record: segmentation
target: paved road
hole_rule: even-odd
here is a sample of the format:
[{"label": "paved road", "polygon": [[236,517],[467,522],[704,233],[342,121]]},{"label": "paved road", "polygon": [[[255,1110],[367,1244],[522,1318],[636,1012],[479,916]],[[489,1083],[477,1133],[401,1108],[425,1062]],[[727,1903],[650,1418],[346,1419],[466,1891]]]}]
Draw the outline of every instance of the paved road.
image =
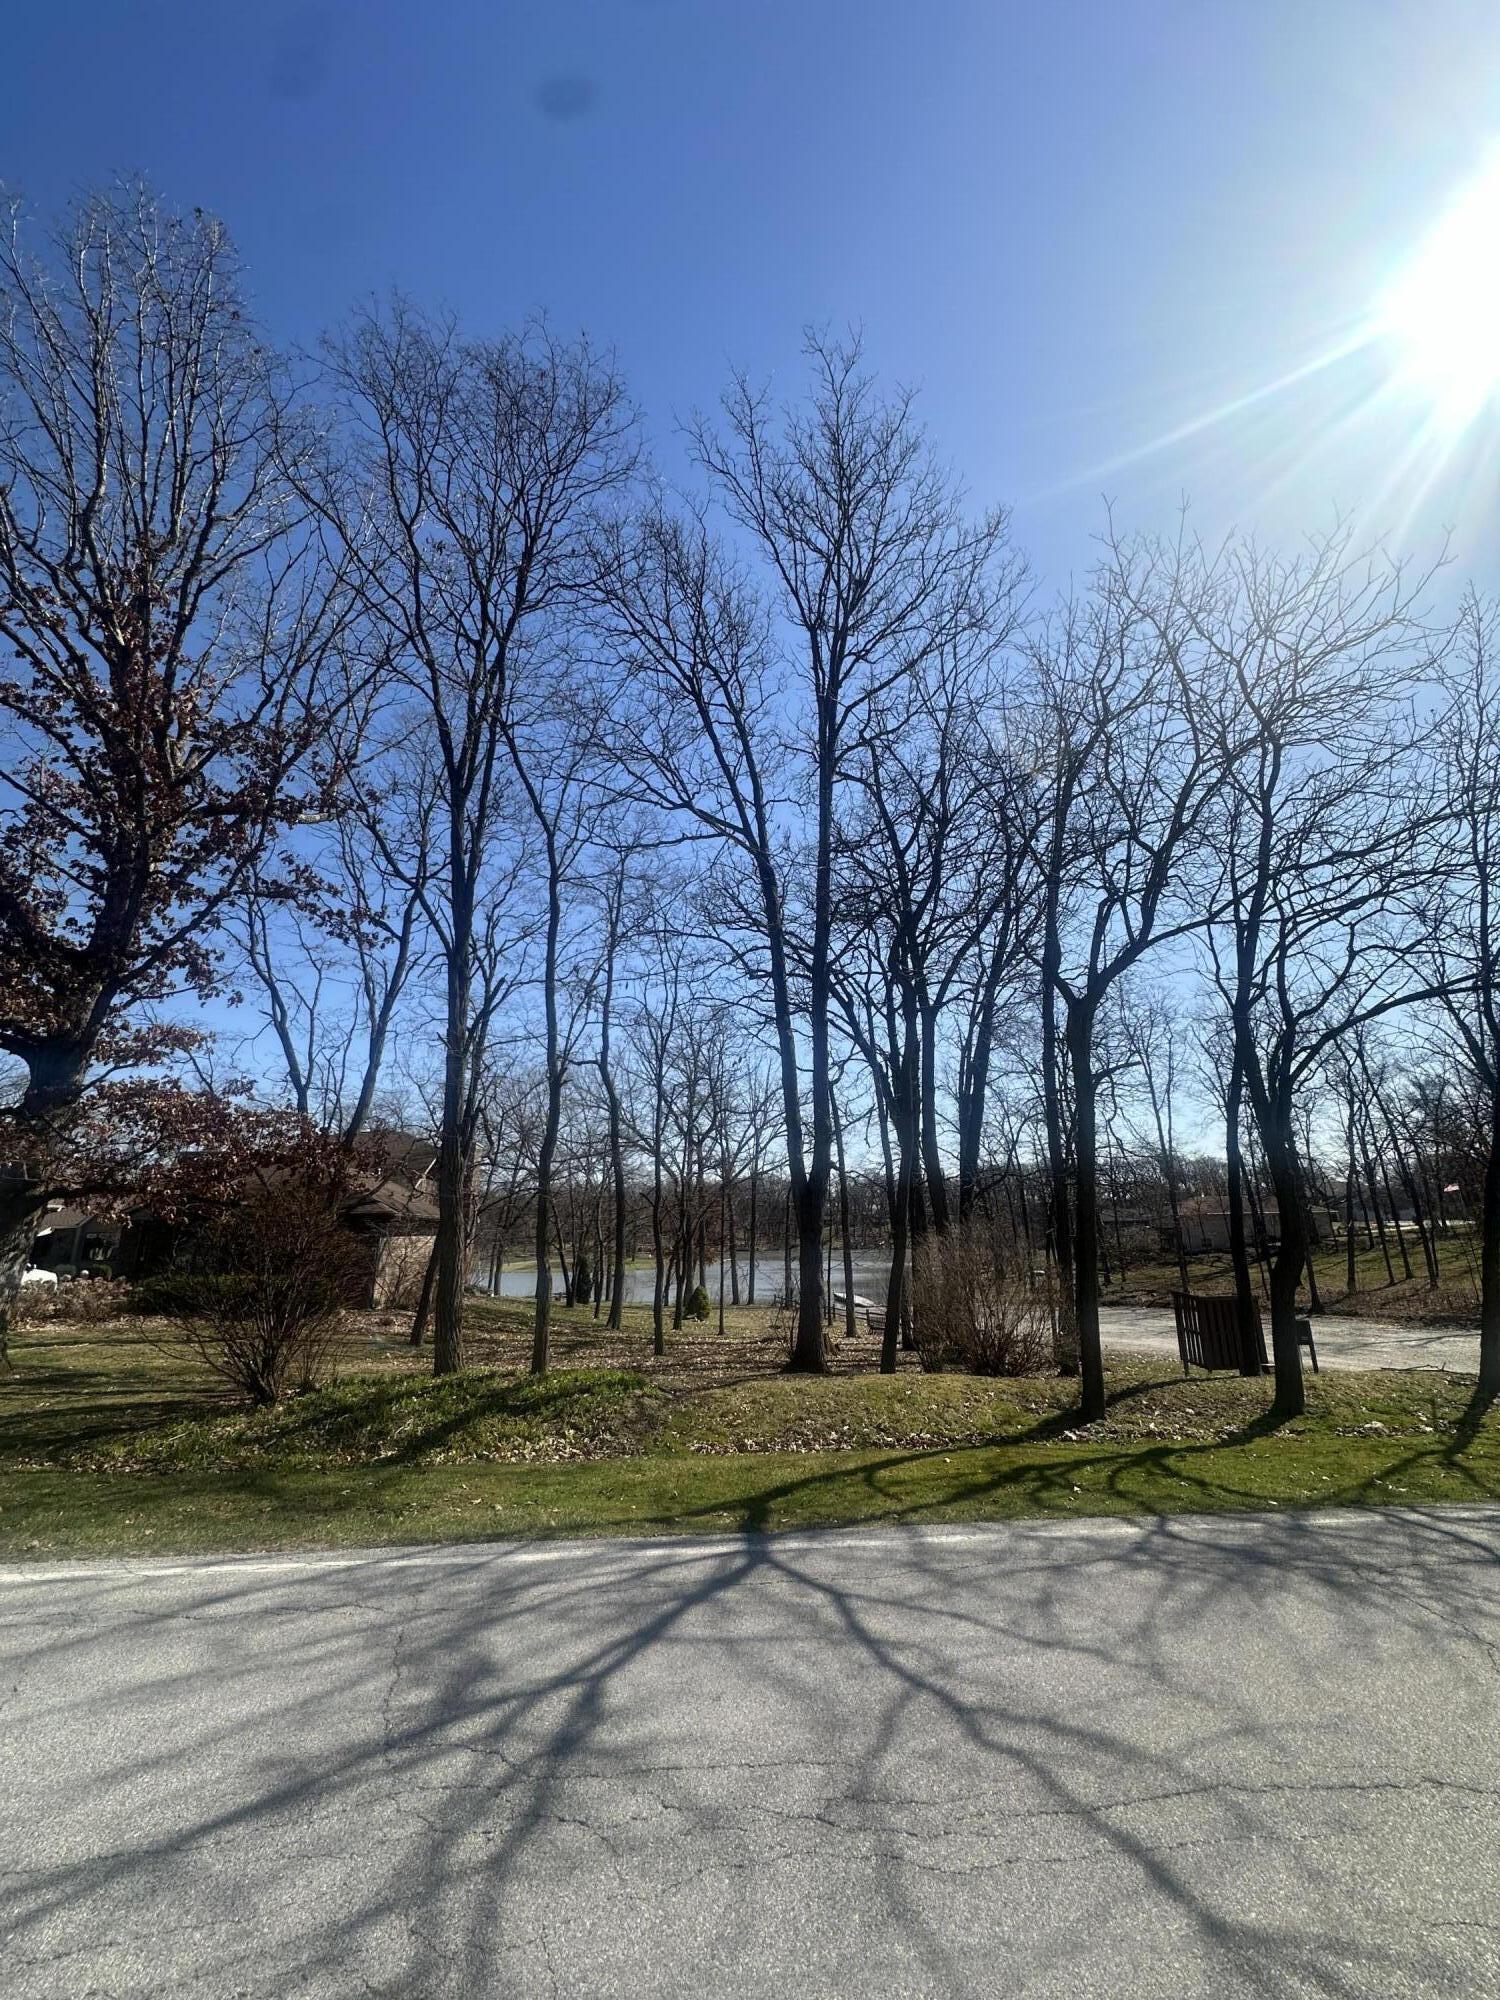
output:
[{"label": "paved road", "polygon": [[[1474,1375],[1478,1368],[1478,1330],[1413,1326],[1341,1316],[1318,1316],[1312,1323],[1320,1366],[1336,1368],[1406,1368],[1445,1369]],[[1101,1310],[1101,1334],[1106,1345],[1141,1351],[1178,1354],[1172,1311],[1147,1308],[1112,1307]]]},{"label": "paved road", "polygon": [[1500,1994],[1500,1509],[837,1534],[705,1543],[533,1545],[329,1558],[0,1571],[0,1986],[9,2000],[89,1996],[758,1995],[1379,1996]]}]

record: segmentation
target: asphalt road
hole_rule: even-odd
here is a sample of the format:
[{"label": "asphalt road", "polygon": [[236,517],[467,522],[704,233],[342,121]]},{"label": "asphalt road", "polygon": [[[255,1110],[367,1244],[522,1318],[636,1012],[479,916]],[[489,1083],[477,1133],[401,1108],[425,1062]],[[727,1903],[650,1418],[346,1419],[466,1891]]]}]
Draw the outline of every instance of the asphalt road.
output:
[{"label": "asphalt road", "polygon": [[[1325,1315],[1311,1320],[1320,1366],[1335,1369],[1445,1369],[1473,1375],[1478,1371],[1479,1329],[1407,1325],[1354,1316]],[[1154,1308],[1106,1307],[1101,1312],[1101,1335],[1106,1346],[1176,1356],[1178,1352],[1173,1312]],[[1311,1371],[1304,1351],[1303,1367]]]},{"label": "asphalt road", "polygon": [[32,1568],[0,1571],[0,1988],[8,2000],[104,1995],[694,1995],[1441,1996],[1500,1994],[1500,1509],[839,1533],[710,1543],[523,1545],[336,1558]]}]

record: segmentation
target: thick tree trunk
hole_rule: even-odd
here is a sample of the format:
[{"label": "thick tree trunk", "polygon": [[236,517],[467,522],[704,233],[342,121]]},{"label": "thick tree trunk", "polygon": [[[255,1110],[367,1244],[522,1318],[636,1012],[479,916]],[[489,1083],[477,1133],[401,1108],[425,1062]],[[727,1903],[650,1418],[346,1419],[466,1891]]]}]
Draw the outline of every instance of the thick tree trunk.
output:
[{"label": "thick tree trunk", "polygon": [[798,1372],[826,1372],[828,1363],[826,1333],[824,1322],[823,1244],[825,1205],[809,1176],[795,1200],[798,1293],[797,1324],[790,1364]]},{"label": "thick tree trunk", "polygon": [[1229,1087],[1226,1096],[1226,1145],[1228,1229],[1242,1376],[1261,1374],[1259,1320],[1251,1274],[1245,1217],[1244,1178],[1241,1126],[1243,1102],[1243,1070],[1237,1056],[1232,1061]]},{"label": "thick tree trunk", "polygon": [[10,1354],[10,1332],[15,1306],[20,1294],[22,1277],[29,1263],[38,1227],[46,1206],[46,1198],[42,1191],[17,1187],[0,1189],[0,1374],[8,1373],[13,1365]]},{"label": "thick tree trunk", "polygon": [[1270,1272],[1271,1332],[1275,1381],[1272,1414],[1279,1419],[1300,1416],[1305,1411],[1305,1391],[1296,1326],[1298,1286],[1309,1254],[1294,1141],[1289,1130],[1262,1132],[1262,1142],[1281,1220],[1279,1245]]},{"label": "thick tree trunk", "polygon": [[1478,1394],[1487,1400],[1500,1396],[1500,1089],[1491,1088],[1489,1144],[1484,1173],[1481,1207],[1481,1315]]},{"label": "thick tree trunk", "polygon": [[899,1184],[895,1200],[892,1227],[892,1265],[886,1294],[886,1315],[881,1349],[880,1370],[883,1374],[896,1371],[898,1350],[907,1308],[906,1272],[909,1250],[909,1184]]},{"label": "thick tree trunk", "polygon": [[470,992],[468,955],[473,913],[461,896],[453,916],[455,943],[447,956],[444,1078],[436,1193],[439,1216],[435,1242],[434,1373],[440,1376],[459,1371],[464,1365],[462,1324],[465,1274],[467,1171],[464,1142],[464,1118],[468,1080],[467,1057]]},{"label": "thick tree trunk", "polygon": [[1105,1394],[1099,1314],[1099,1230],[1096,1081],[1092,1066],[1092,1012],[1084,1005],[1069,1009],[1067,1035],[1074,1100],[1075,1229],[1073,1247],[1075,1325],[1081,1377],[1080,1412],[1086,1422],[1101,1419],[1105,1413]]},{"label": "thick tree trunk", "polygon": [[[1047,1241],[1056,1277],[1056,1303],[1055,1361],[1061,1373],[1078,1373],[1079,1357],[1074,1300],[1074,1277],[1072,1191],[1069,1177],[1062,1097],[1055,994],[1044,969],[1042,1020],[1043,1101],[1048,1153],[1049,1189],[1047,1212]],[[1057,953],[1049,947],[1046,962],[1055,966]]]}]

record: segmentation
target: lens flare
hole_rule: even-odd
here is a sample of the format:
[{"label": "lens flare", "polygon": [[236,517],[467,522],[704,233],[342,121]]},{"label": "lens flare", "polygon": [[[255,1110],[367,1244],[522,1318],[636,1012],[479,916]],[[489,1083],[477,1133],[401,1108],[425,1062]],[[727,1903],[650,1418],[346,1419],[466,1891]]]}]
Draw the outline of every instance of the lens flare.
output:
[{"label": "lens flare", "polygon": [[1464,429],[1495,399],[1500,387],[1500,156],[1460,190],[1377,303],[1376,328],[1395,350],[1398,377],[1429,402],[1437,425],[1450,433]]}]

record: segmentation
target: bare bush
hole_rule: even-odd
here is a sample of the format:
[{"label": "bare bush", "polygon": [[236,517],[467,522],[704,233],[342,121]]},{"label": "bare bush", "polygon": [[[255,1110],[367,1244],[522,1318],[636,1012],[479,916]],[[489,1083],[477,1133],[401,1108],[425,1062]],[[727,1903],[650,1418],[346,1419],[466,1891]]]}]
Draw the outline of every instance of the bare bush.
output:
[{"label": "bare bush", "polygon": [[955,1369],[982,1375],[1017,1376],[1041,1373],[1050,1366],[1053,1354],[1053,1302],[1047,1287],[1030,1283],[1025,1269],[983,1230],[970,1227],[927,1237],[915,1253],[912,1294],[914,1339],[922,1366],[929,1370]]},{"label": "bare bush", "polygon": [[227,1214],[201,1239],[194,1269],[177,1272],[138,1290],[138,1307],[169,1319],[176,1342],[189,1348],[206,1366],[258,1407],[274,1404],[286,1393],[315,1387],[328,1377],[343,1314],[361,1267],[360,1248],[340,1221],[337,1205],[325,1191],[294,1181],[261,1189]]},{"label": "bare bush", "polygon": [[122,1281],[93,1278],[64,1279],[56,1287],[28,1286],[21,1291],[13,1320],[13,1325],[66,1324],[93,1326],[109,1323],[125,1314],[130,1287]]}]

